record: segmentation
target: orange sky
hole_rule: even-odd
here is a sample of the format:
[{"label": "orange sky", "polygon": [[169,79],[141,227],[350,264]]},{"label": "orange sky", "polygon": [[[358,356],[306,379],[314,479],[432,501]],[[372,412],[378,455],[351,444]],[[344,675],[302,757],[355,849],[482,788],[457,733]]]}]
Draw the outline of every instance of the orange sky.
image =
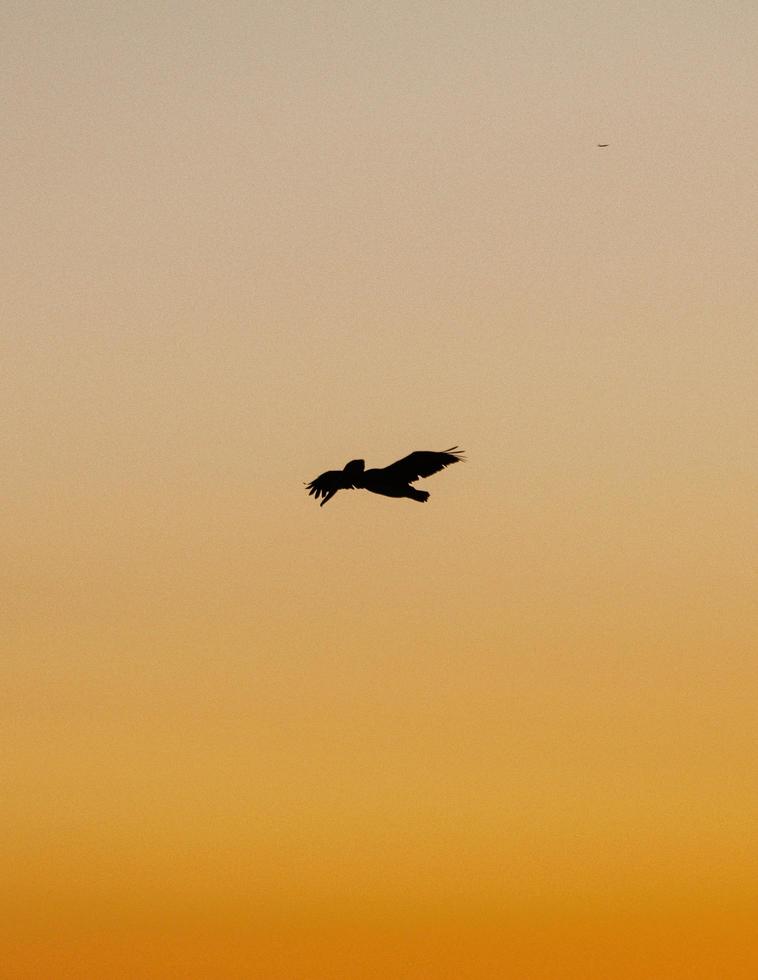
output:
[{"label": "orange sky", "polygon": [[[0,13],[6,125],[0,440],[3,448],[2,689],[4,763],[0,977],[53,980],[63,977],[450,980],[753,980],[758,973],[758,847],[756,519],[758,384],[756,9],[750,4],[484,2],[61,4],[8,2]],[[320,510],[302,483],[357,456],[382,466],[416,448],[439,449],[458,443],[469,460],[428,480],[429,504],[344,492]]]}]

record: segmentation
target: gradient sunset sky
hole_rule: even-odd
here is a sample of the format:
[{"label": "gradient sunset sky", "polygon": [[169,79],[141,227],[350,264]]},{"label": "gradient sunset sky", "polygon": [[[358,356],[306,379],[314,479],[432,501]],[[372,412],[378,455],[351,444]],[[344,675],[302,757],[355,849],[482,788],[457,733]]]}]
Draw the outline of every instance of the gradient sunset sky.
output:
[{"label": "gradient sunset sky", "polygon": [[[0,976],[5,980],[756,980],[758,903],[758,178],[758,7],[752,2],[482,0],[67,2],[6,0],[0,13],[3,100],[1,406],[3,594]],[[441,449],[460,444],[469,459],[424,482],[429,504],[343,492],[321,510],[302,483],[357,456],[380,467],[415,449]]]}]

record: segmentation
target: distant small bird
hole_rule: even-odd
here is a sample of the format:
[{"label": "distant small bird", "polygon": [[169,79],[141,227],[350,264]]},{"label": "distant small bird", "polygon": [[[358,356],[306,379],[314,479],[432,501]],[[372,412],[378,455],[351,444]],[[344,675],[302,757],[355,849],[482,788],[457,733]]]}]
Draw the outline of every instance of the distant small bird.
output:
[{"label": "distant small bird", "polygon": [[597,144],[597,147],[600,148],[604,148],[609,146],[609,144]]},{"label": "distant small bird", "polygon": [[428,477],[465,458],[457,446],[441,452],[416,451],[386,467],[366,470],[364,460],[360,459],[349,461],[343,469],[324,472],[305,486],[315,498],[324,497],[319,506],[323,506],[341,489],[362,488],[374,493],[391,497],[412,499],[421,502],[426,502],[430,495],[409,485],[417,480]]}]

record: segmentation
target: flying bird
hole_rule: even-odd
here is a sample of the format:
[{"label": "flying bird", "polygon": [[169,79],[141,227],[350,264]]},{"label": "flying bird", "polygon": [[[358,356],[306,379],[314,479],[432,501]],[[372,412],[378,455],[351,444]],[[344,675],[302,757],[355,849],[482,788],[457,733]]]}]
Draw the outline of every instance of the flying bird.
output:
[{"label": "flying bird", "polygon": [[597,147],[600,148],[604,148],[609,146],[609,144],[597,144]]},{"label": "flying bird", "polygon": [[429,492],[415,489],[410,484],[422,478],[426,478],[463,459],[462,450],[453,447],[441,452],[417,451],[385,467],[366,470],[364,460],[360,459],[349,461],[342,470],[326,471],[306,485],[310,495],[317,499],[323,497],[320,506],[324,506],[339,490],[356,488],[365,489],[377,494],[399,498],[407,498],[425,503],[429,497]]}]

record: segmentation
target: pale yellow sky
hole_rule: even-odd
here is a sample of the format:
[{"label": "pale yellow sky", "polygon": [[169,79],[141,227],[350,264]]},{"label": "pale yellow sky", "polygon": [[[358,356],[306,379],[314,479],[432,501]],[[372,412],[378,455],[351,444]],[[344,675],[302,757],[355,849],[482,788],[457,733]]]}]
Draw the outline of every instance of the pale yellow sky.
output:
[{"label": "pale yellow sky", "polygon": [[[758,384],[756,8],[749,3],[524,3],[5,3],[0,18],[4,119],[0,442],[3,456],[3,740],[8,752],[0,840],[10,886],[2,900],[4,960],[13,979],[73,977],[440,978],[754,980],[758,958],[751,936],[758,865],[756,519]],[[357,456],[381,466],[414,449],[440,449],[458,443],[470,459],[428,480],[428,505],[353,492],[317,508],[302,483]]]}]

